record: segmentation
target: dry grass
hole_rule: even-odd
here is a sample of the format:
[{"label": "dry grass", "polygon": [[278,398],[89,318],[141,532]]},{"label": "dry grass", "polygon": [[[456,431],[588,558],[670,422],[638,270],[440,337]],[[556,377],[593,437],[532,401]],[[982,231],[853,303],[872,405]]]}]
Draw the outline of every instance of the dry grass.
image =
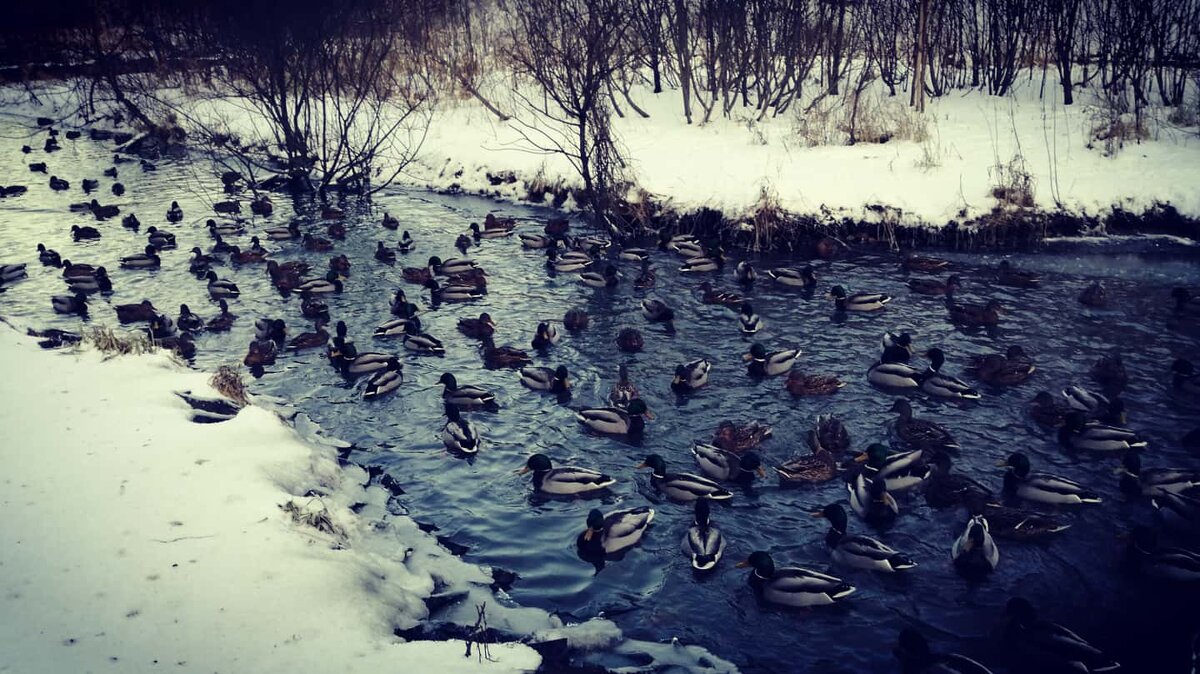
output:
[{"label": "dry grass", "polygon": [[221,366],[212,376],[209,383],[213,388],[224,396],[242,405],[248,404],[245,385],[239,368],[235,366]]},{"label": "dry grass", "polygon": [[102,353],[109,356],[151,353],[155,352],[159,349],[147,332],[143,331],[124,333],[118,333],[106,326],[92,326],[83,336],[83,343],[90,345]]},{"label": "dry grass", "polygon": [[876,92],[865,92],[856,97],[829,97],[817,100],[796,114],[793,132],[803,146],[811,147],[865,143],[878,144],[899,140],[906,140],[921,143],[929,138],[927,118],[909,107],[901,97],[888,97]]},{"label": "dry grass", "polygon": [[1034,181],[1027,168],[1023,157],[1019,154],[1014,156],[1007,164],[997,163],[993,168],[993,176],[995,181],[990,194],[999,201],[1002,206],[1006,205],[1021,208],[1032,208],[1034,204]]},{"label": "dry grass", "polygon": [[760,195],[750,215],[749,222],[753,231],[753,237],[752,250],[760,251],[771,249],[775,234],[780,226],[786,220],[786,213],[782,207],[777,193],[769,183],[764,183],[760,188]]},{"label": "dry grass", "polygon": [[[279,507],[291,517],[293,522],[302,525],[314,528],[321,532],[332,536],[338,539],[340,543],[345,543],[347,536],[344,530],[333,522],[328,509],[320,499],[314,498],[303,505],[299,504],[294,500],[290,500]],[[319,507],[313,506],[315,502]]]}]

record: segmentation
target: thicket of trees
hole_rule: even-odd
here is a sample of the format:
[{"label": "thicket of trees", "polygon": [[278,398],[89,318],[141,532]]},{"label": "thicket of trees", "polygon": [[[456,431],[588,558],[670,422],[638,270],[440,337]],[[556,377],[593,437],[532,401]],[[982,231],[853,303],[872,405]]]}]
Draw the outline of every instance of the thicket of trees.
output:
[{"label": "thicket of trees", "polygon": [[[74,64],[84,106],[97,115],[112,105],[150,129],[182,114],[218,154],[244,173],[281,173],[297,184],[367,191],[391,179],[380,167],[401,167],[416,149],[435,98],[472,97],[525,134],[533,146],[568,157],[586,186],[582,199],[604,220],[621,177],[621,155],[611,127],[613,116],[644,115],[632,90],[679,91],[679,114],[688,123],[703,123],[717,116],[765,117],[802,113],[820,101],[853,97],[873,82],[920,110],[928,99],[970,89],[1007,96],[1021,77],[1059,88],[1062,102],[1071,106],[1081,88],[1097,91],[1117,114],[1152,105],[1196,107],[1200,82],[1200,0],[336,0],[62,0],[52,4],[20,0],[8,9],[0,33],[0,62],[19,66],[9,77],[35,77],[46,61]],[[261,123],[257,132],[235,131],[161,94],[165,90],[246,102]]]}]

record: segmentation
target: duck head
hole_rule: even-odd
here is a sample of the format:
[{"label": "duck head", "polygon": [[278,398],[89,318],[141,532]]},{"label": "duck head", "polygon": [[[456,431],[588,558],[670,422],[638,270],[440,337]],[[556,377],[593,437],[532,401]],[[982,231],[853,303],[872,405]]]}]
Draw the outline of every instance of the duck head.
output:
[{"label": "duck head", "polygon": [[546,455],[538,453],[530,456],[527,460],[526,465],[515,472],[521,476],[529,472],[542,473],[551,470],[552,466],[552,462]]},{"label": "duck head", "polygon": [[764,551],[755,551],[745,560],[736,564],[736,568],[752,568],[754,576],[764,580],[770,579],[774,575],[775,567],[770,554]]},{"label": "duck head", "polygon": [[636,469],[651,468],[653,477],[665,477],[666,473],[666,464],[663,458],[657,454],[651,454],[646,457],[642,464],[638,465]]}]

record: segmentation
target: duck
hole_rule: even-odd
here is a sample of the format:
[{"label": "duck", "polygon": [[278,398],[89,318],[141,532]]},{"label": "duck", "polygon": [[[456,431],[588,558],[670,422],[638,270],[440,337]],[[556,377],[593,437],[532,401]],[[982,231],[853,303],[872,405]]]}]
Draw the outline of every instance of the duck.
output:
[{"label": "duck", "polygon": [[612,288],[617,286],[619,282],[619,277],[616,269],[612,264],[606,265],[603,272],[587,271],[579,274],[579,279],[582,284],[595,288]]},{"label": "duck", "polygon": [[564,314],[563,323],[565,328],[574,333],[579,332],[587,328],[590,322],[589,314],[586,310],[579,308],[571,308]]},{"label": "duck", "polygon": [[316,237],[309,233],[302,234],[302,245],[305,250],[317,252],[329,251],[333,249],[333,244],[327,239]]},{"label": "duck", "polygon": [[921,389],[929,395],[944,399],[960,401],[969,400],[977,400],[981,398],[979,392],[972,388],[964,382],[952,376],[939,372],[945,361],[944,352],[938,348],[931,348],[925,355],[930,361],[928,367],[920,376]]},{"label": "duck", "polygon": [[1195,395],[1200,395],[1200,374],[1197,374],[1194,366],[1190,361],[1180,358],[1175,361],[1172,366],[1172,385],[1175,390],[1181,391]]},{"label": "duck", "polygon": [[745,261],[740,261],[735,267],[735,280],[740,284],[748,286],[754,283],[757,278],[757,272],[751,264]]},{"label": "duck", "polygon": [[406,331],[405,327],[409,319],[401,318],[390,320],[385,322],[376,327],[373,333],[373,338],[386,338],[406,335]]},{"label": "duck", "polygon": [[113,288],[111,281],[103,267],[98,267],[94,276],[85,276],[71,277],[67,279],[68,285],[73,292],[79,292],[90,293],[94,292],[111,293]]},{"label": "duck", "polygon": [[1094,492],[1071,480],[1047,473],[1032,472],[1029,459],[1022,452],[1016,452],[996,465],[1007,469],[1004,478],[1004,492],[1032,502],[1051,504],[1098,504],[1103,500]]},{"label": "duck", "polygon": [[1122,457],[1122,467],[1119,471],[1121,476],[1120,487],[1123,493],[1131,496],[1144,495],[1152,498],[1160,495],[1164,492],[1178,492],[1187,491],[1195,487],[1200,487],[1200,470],[1177,468],[1151,468],[1143,470],[1140,451],[1129,451]]},{"label": "duck", "polygon": [[631,353],[635,353],[641,351],[644,346],[644,339],[640,332],[633,328],[626,327],[620,330],[615,341],[622,352]]},{"label": "duck", "polygon": [[96,228],[89,226],[72,225],[71,230],[72,236],[75,241],[90,240],[97,240],[101,238],[101,233]]},{"label": "duck", "polygon": [[211,251],[212,253],[216,254],[233,252],[237,247],[226,242],[221,238],[215,238]]},{"label": "duck", "polygon": [[913,354],[912,336],[907,332],[894,333],[886,330],[881,340],[883,349],[879,363],[908,363]]},{"label": "duck", "polygon": [[210,235],[214,240],[219,237],[238,236],[244,233],[244,228],[240,224],[232,222],[223,222],[219,223],[214,219],[208,219],[205,224],[209,231]]},{"label": "duck", "polygon": [[72,314],[86,317],[88,313],[88,309],[86,296],[81,293],[77,293],[72,295],[58,295],[51,298],[52,307],[55,312],[61,314]]},{"label": "duck", "polygon": [[1030,415],[1038,425],[1044,428],[1057,428],[1065,424],[1067,415],[1071,410],[1070,406],[1047,391],[1040,391],[1033,399],[1030,406]]},{"label": "duck", "polygon": [[961,289],[961,278],[956,274],[952,274],[944,281],[933,278],[913,278],[906,281],[910,291],[918,294],[934,296],[943,296],[948,294],[952,294],[957,290]]},{"label": "duck", "polygon": [[484,339],[493,337],[495,329],[495,323],[489,314],[485,312],[480,314],[478,318],[465,318],[459,319],[457,326],[458,330],[468,337],[476,339]]},{"label": "duck", "polygon": [[860,471],[846,486],[852,510],[867,523],[877,527],[888,527],[894,522],[899,512],[899,507],[894,497],[887,491],[885,479],[871,479],[868,475],[868,471]]},{"label": "duck", "polygon": [[971,515],[984,515],[989,523],[989,532],[993,537],[1025,542],[1044,540],[1067,529],[1071,526],[1055,517],[1034,511],[1006,506],[991,502],[984,494],[969,490],[964,496],[963,504]]},{"label": "duck", "polygon": [[684,274],[716,272],[721,271],[724,267],[724,259],[719,250],[712,257],[704,256],[690,257],[679,267],[679,271]]},{"label": "duck", "polygon": [[713,480],[748,484],[756,477],[766,477],[760,456],[755,452],[751,451],[740,456],[735,453],[718,447],[714,445],[696,442],[691,450],[702,473]]},{"label": "duck", "polygon": [[762,343],[752,343],[749,352],[743,355],[743,360],[748,363],[747,368],[748,375],[753,377],[776,376],[790,371],[802,353],[800,349],[788,349],[768,353]]},{"label": "duck", "polygon": [[393,264],[396,260],[396,253],[395,251],[385,247],[383,242],[379,240],[374,255],[375,259],[386,264]]},{"label": "duck", "polygon": [[888,390],[918,389],[921,385],[922,371],[901,362],[894,362],[880,361],[875,363],[868,369],[867,378],[872,385]]},{"label": "duck", "polygon": [[51,176],[49,180],[49,185],[52,190],[57,191],[64,191],[70,189],[70,183],[67,181],[56,176]]},{"label": "duck", "polygon": [[1200,581],[1200,553],[1181,548],[1160,546],[1158,540],[1158,532],[1147,526],[1137,526],[1131,533],[1126,558],[1132,567],[1147,577],[1174,582],[1193,583]]},{"label": "duck", "polygon": [[1105,415],[1112,405],[1109,399],[1104,395],[1090,391],[1079,386],[1071,386],[1063,389],[1062,394],[1071,410],[1080,411],[1091,417],[1096,417]]},{"label": "duck", "polygon": [[141,223],[135,214],[130,213],[130,214],[123,217],[121,223],[124,228],[130,229],[136,232],[140,227]]},{"label": "duck", "polygon": [[800,269],[784,267],[771,269],[766,273],[770,278],[781,285],[800,288],[815,288],[817,281],[814,270],[811,266],[806,266]]},{"label": "duck", "polygon": [[651,268],[649,259],[642,261],[642,265],[639,274],[634,281],[634,285],[635,289],[642,290],[653,288],[656,284],[656,272]]},{"label": "duck", "polygon": [[710,281],[705,281],[697,289],[700,294],[702,303],[720,305],[732,308],[740,308],[745,302],[744,298],[739,294],[715,290]]},{"label": "duck", "polygon": [[489,407],[495,405],[495,394],[475,385],[459,385],[454,375],[450,373],[444,373],[437,382],[443,386],[443,401],[447,404],[451,404],[460,408]]},{"label": "duck", "polygon": [[111,192],[114,196],[119,197],[123,196],[125,194],[126,190],[125,186],[119,182],[114,182],[111,186]]},{"label": "duck", "polygon": [[848,450],[851,445],[849,433],[840,419],[832,414],[820,414],[816,418],[814,427],[806,435],[806,441],[813,452],[826,451],[834,455],[840,454]]},{"label": "duck", "polygon": [[894,423],[894,429],[898,437],[912,447],[932,451],[958,451],[960,446],[949,432],[937,423],[922,419],[918,419],[913,416],[911,405],[908,401],[898,397],[889,411],[897,413],[898,417]]},{"label": "duck", "polygon": [[482,439],[466,419],[463,419],[458,408],[451,404],[445,404],[444,409],[447,420],[441,431],[441,439],[446,449],[453,453],[468,455],[473,455],[478,453],[482,446]]},{"label": "duck", "polygon": [[712,443],[722,449],[737,453],[741,453],[758,446],[773,435],[773,429],[768,425],[754,421],[744,424],[736,424],[729,420],[723,420],[718,425],[712,436]]},{"label": "duck", "polygon": [[147,237],[149,245],[161,250],[166,249],[174,249],[176,246],[176,236],[172,233],[159,230],[154,225],[147,229]]},{"label": "duck", "polygon": [[740,309],[739,316],[740,329],[743,334],[754,334],[762,330],[765,324],[763,320],[754,312],[752,305],[748,302],[743,302]]},{"label": "duck", "polygon": [[219,279],[214,271],[209,270],[205,276],[209,294],[213,299],[230,298],[235,298],[239,296],[240,292],[236,284],[231,281]]},{"label": "duck", "polygon": [[903,271],[931,273],[941,271],[949,266],[949,261],[944,259],[930,256],[922,256],[910,253],[905,256],[901,264]]},{"label": "duck", "polygon": [[298,222],[292,221],[287,226],[268,228],[262,232],[268,240],[277,241],[283,241],[299,239],[303,236],[300,231]]},{"label": "duck", "polygon": [[93,265],[81,263],[73,263],[68,259],[62,259],[63,278],[69,280],[75,278],[92,278],[98,275],[103,267],[98,267]]},{"label": "duck", "polygon": [[895,550],[873,538],[861,535],[847,535],[848,521],[845,509],[839,504],[829,504],[821,510],[811,513],[813,517],[826,519],[831,527],[825,538],[833,563],[862,570],[886,573],[894,573],[914,569],[918,564],[909,556]]},{"label": "duck", "polygon": [[414,317],[418,313],[416,305],[408,301],[406,294],[402,289],[398,289],[395,294],[393,299],[390,304],[390,310],[391,314],[402,319],[406,319]]},{"label": "duck", "polygon": [[371,352],[357,353],[352,342],[343,342],[347,348],[343,348],[337,363],[343,373],[349,375],[357,375],[368,374],[391,369],[394,361],[397,366],[396,371],[399,371],[399,362],[395,355],[379,352]]},{"label": "duck", "polygon": [[220,313],[209,320],[206,326],[207,331],[212,332],[221,332],[230,331],[237,315],[231,314],[226,299],[222,299],[218,301]]},{"label": "duck", "polygon": [[[1008,620],[1001,639],[1002,646],[1014,660],[1036,671],[1069,671],[1084,674],[1120,671],[1121,666],[1083,638],[1059,624],[1039,619],[1035,608],[1027,599],[1014,597],[1007,602],[1005,610]],[[1011,671],[1027,671],[1022,667]]]},{"label": "duck", "polygon": [[193,247],[189,264],[189,271],[202,275],[211,269],[212,266],[221,264],[220,258],[210,255],[204,254],[199,247]]},{"label": "duck", "polygon": [[148,331],[153,339],[161,339],[176,335],[176,328],[172,319],[164,314],[155,314],[149,321]]},{"label": "duck", "polygon": [[609,401],[615,407],[627,410],[630,403],[634,400],[639,398],[640,394],[638,388],[630,381],[629,377],[628,366],[623,363],[618,366],[618,381],[613,386],[609,394]]},{"label": "duck", "polygon": [[404,230],[397,244],[397,250],[403,254],[407,254],[413,250],[415,246],[415,243],[408,230]]},{"label": "duck", "polygon": [[592,509],[588,514],[586,528],[577,538],[577,548],[585,555],[606,556],[617,555],[636,545],[642,538],[655,515],[655,511],[647,506],[640,506],[635,508],[615,511],[606,515],[598,509]]},{"label": "duck", "polygon": [[276,342],[269,340],[255,340],[250,343],[247,354],[243,360],[243,364],[248,367],[255,368],[260,368],[267,365],[273,365],[276,361],[277,351]]},{"label": "duck", "polygon": [[178,318],[175,322],[179,329],[187,333],[195,333],[203,331],[206,326],[205,320],[193,313],[191,311],[187,304],[180,304],[180,314]]},{"label": "duck", "polygon": [[319,318],[327,321],[331,320],[327,304],[319,300],[315,296],[308,294],[304,294],[301,300],[301,312],[304,317],[314,321]]},{"label": "duck", "polygon": [[[377,361],[381,366],[375,368],[364,389],[363,394],[363,399],[374,399],[379,398],[399,388],[403,381],[402,365],[397,358],[388,356],[385,360]],[[377,356],[381,354],[363,354],[360,358],[367,356]],[[348,368],[353,368],[356,362],[351,362]]]},{"label": "duck", "polygon": [[120,212],[120,208],[115,205],[101,205],[97,199],[92,199],[89,205],[89,209],[96,220],[101,221],[119,216]]},{"label": "duck", "polygon": [[669,328],[672,324],[674,319],[674,311],[664,302],[660,300],[647,298],[641,301],[641,307],[643,315],[648,322],[660,322],[666,324]]},{"label": "duck", "polygon": [[180,357],[186,360],[192,359],[196,354],[197,348],[194,342],[193,337],[190,333],[185,332],[181,334],[163,337],[156,340],[160,348],[166,349],[174,352]]},{"label": "duck", "polygon": [[399,220],[385,211],[381,223],[382,226],[387,229],[394,230],[398,229],[399,225]]},{"label": "duck", "polygon": [[429,259],[429,265],[437,275],[449,276],[466,273],[470,272],[478,267],[475,261],[468,259],[451,258],[443,261],[437,256],[434,256]]},{"label": "duck", "polygon": [[328,263],[329,271],[335,273],[340,280],[348,279],[350,275],[351,264],[349,259],[344,253],[336,256],[330,257]]},{"label": "duck", "polygon": [[590,257],[584,253],[565,253],[560,258],[555,247],[547,250],[547,263],[548,267],[558,273],[570,273],[579,272],[585,269],[591,265],[593,261]]},{"label": "duck", "polygon": [[825,482],[835,477],[838,473],[837,463],[833,452],[820,445],[814,445],[810,442],[812,454],[805,456],[796,456],[774,468],[782,485]]},{"label": "duck", "polygon": [[325,278],[317,279],[311,279],[303,281],[293,288],[296,291],[308,295],[341,293],[344,289],[344,285],[338,277],[337,273],[331,270],[327,273]]},{"label": "duck", "polygon": [[532,360],[526,352],[510,345],[496,346],[492,338],[488,337],[483,339],[480,348],[483,361],[486,368],[490,369],[513,368],[521,368],[532,363]]},{"label": "duck", "polygon": [[455,248],[465,255],[472,244],[472,238],[465,234],[461,234],[455,239],[454,246]]},{"label": "duck", "polygon": [[61,267],[62,263],[61,257],[59,253],[46,247],[43,243],[38,243],[37,248],[39,255],[39,261],[45,266]]},{"label": "duck", "polygon": [[894,652],[896,658],[900,661],[902,674],[993,674],[991,670],[972,659],[956,653],[943,654],[933,653],[924,636],[912,628],[905,628],[900,633],[897,646]]},{"label": "duck", "polygon": [[975,358],[971,369],[979,379],[993,386],[1013,386],[1021,384],[1029,378],[1035,371],[1035,365],[1020,345],[1010,345],[1004,355],[992,354]]},{"label": "duck", "polygon": [[255,321],[255,338],[258,340],[273,341],[280,345],[282,345],[286,338],[286,325],[282,319],[278,319],[260,318]]},{"label": "duck", "polygon": [[1137,434],[1129,429],[1087,421],[1083,413],[1074,411],[1067,415],[1064,424],[1058,431],[1058,441],[1064,447],[1077,451],[1102,452],[1120,452],[1137,449],[1142,449],[1148,446],[1147,442],[1139,438]]},{"label": "duck", "polygon": [[1086,307],[1095,308],[1104,308],[1107,304],[1107,292],[1105,288],[1099,281],[1095,281],[1082,291],[1077,300]]},{"label": "duck", "polygon": [[1037,288],[1040,284],[1040,278],[1032,272],[1017,270],[1008,260],[1002,260],[999,264],[995,277],[995,281],[1002,285],[1023,288]]},{"label": "duck", "polygon": [[1108,393],[1118,392],[1125,387],[1128,381],[1128,374],[1119,353],[1114,353],[1102,357],[1096,361],[1090,371],[1092,376],[1103,388]]},{"label": "duck", "polygon": [[420,355],[428,355],[441,356],[445,354],[445,348],[441,341],[435,337],[423,331],[419,320],[414,318],[406,320],[403,326],[403,336],[402,343],[405,349],[412,351]]},{"label": "duck", "polygon": [[793,370],[789,374],[783,386],[793,397],[831,395],[846,385],[844,383],[834,375],[824,374],[807,374],[798,370]]},{"label": "duck", "polygon": [[968,522],[963,532],[952,545],[951,556],[954,564],[959,573],[970,578],[979,578],[994,571],[999,561],[999,549],[989,531],[989,524],[983,515],[974,515]]},{"label": "duck", "polygon": [[512,229],[498,228],[480,228],[478,223],[472,222],[469,228],[471,232],[471,236],[477,241],[484,239],[496,239],[510,236],[514,233]]},{"label": "duck", "polygon": [[424,283],[424,287],[430,290],[431,296],[434,303],[445,302],[461,302],[477,300],[483,297],[483,293],[477,288],[473,286],[454,285],[440,286],[436,280],[431,278]]},{"label": "duck", "polygon": [[359,354],[353,340],[348,337],[347,324],[343,321],[338,321],[335,326],[335,333],[332,339],[327,345],[326,354],[331,365],[340,368]]},{"label": "duck", "polygon": [[531,250],[538,250],[545,249],[553,245],[553,240],[548,236],[542,234],[525,232],[518,235],[523,248]]},{"label": "duck", "polygon": [[590,496],[605,491],[617,482],[614,478],[591,469],[572,467],[554,468],[552,462],[545,454],[532,454],[528,459],[525,466],[516,472],[521,475],[532,472],[534,489],[539,493],[547,495]]},{"label": "duck", "polygon": [[170,208],[166,211],[166,221],[174,223],[179,222],[184,218],[183,210],[176,201],[172,201]]},{"label": "duck", "polygon": [[685,258],[692,258],[703,257],[705,254],[705,250],[700,240],[693,236],[689,235],[678,235],[671,238],[666,247],[667,249],[677,253]]},{"label": "duck", "polygon": [[627,408],[605,407],[584,408],[577,410],[576,417],[579,422],[595,432],[612,435],[624,435],[636,439],[640,437],[644,431],[646,419],[651,415],[644,401],[640,399],[633,399]]},{"label": "duck", "polygon": [[309,348],[318,348],[326,345],[329,340],[329,334],[325,329],[326,321],[319,319],[314,324],[314,331],[301,333],[288,342],[288,347],[296,351]]},{"label": "duck", "polygon": [[785,607],[802,608],[834,604],[855,592],[856,588],[838,578],[799,567],[788,567],[776,568],[769,553],[760,550],[754,552],[744,561],[737,564],[738,568],[753,568],[749,581],[759,596],[767,603]]},{"label": "duck", "polygon": [[17,263],[15,264],[0,264],[0,284],[8,283],[27,277],[27,267],[26,263]]},{"label": "duck", "polygon": [[29,163],[28,167],[31,172],[39,172],[45,174],[47,173],[47,165],[45,162]]},{"label": "duck", "polygon": [[1191,535],[1200,534],[1200,490],[1193,489],[1187,492],[1163,491],[1151,499],[1151,505],[1155,508],[1156,517],[1165,525],[1184,534]]},{"label": "duck", "polygon": [[886,304],[890,302],[892,298],[888,295],[879,293],[856,293],[849,296],[843,286],[835,285],[826,297],[835,301],[835,308],[839,311],[870,312],[882,310]]},{"label": "duck", "polygon": [[703,498],[695,500],[693,523],[685,533],[682,543],[683,553],[689,558],[693,569],[701,572],[713,570],[722,557],[726,543],[722,532],[712,525],[710,515],[710,503],[708,499]]},{"label": "duck", "polygon": [[1004,313],[1003,307],[998,300],[989,300],[985,305],[965,304],[954,301],[952,292],[946,295],[947,301],[947,309],[952,323],[962,326],[993,326],[998,324],[1000,315]]},{"label": "duck", "polygon": [[569,378],[569,369],[565,366],[558,366],[557,368],[539,367],[526,367],[521,370],[521,382],[530,389],[540,391],[547,391],[560,394],[568,392],[571,386]]},{"label": "duck", "polygon": [[930,507],[937,509],[963,505],[975,497],[989,499],[993,497],[992,490],[964,474],[952,472],[952,461],[949,454],[942,452],[934,452],[928,462],[931,472],[929,479],[925,481],[924,494],[926,502]]},{"label": "duck", "polygon": [[253,214],[264,217],[272,215],[274,207],[270,198],[266,195],[259,195],[250,201],[250,209]]},{"label": "duck", "polygon": [[690,502],[700,499],[719,501],[732,499],[732,493],[721,487],[715,482],[707,478],[687,473],[667,473],[665,460],[659,454],[650,454],[637,468],[648,468],[652,469],[651,482],[659,491],[672,500],[683,502]]},{"label": "duck", "polygon": [[680,394],[693,392],[707,385],[711,365],[708,360],[701,358],[687,362],[676,367],[671,386],[672,390]]},{"label": "duck", "polygon": [[543,351],[553,345],[557,344],[560,339],[559,333],[552,323],[545,321],[538,323],[535,329],[535,335],[530,345],[536,350]]},{"label": "duck", "polygon": [[895,453],[890,453],[885,445],[878,443],[872,443],[867,450],[855,458],[855,462],[865,462],[863,472],[867,478],[873,481],[882,480],[889,492],[897,492],[912,489],[921,485],[932,476],[932,469],[924,462],[925,451],[921,449]]},{"label": "duck", "polygon": [[147,245],[143,253],[120,258],[120,267],[125,268],[156,269],[161,266],[161,259],[157,254],[157,249],[151,245]]}]

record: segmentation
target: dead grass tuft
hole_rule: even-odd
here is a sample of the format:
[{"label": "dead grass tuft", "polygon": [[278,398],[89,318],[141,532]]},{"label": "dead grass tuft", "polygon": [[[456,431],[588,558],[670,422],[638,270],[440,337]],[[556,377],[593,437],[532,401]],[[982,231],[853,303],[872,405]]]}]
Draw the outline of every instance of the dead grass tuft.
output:
[{"label": "dead grass tuft", "polygon": [[210,379],[210,384],[213,388],[224,396],[242,405],[248,404],[245,385],[239,368],[235,366],[220,366]]}]

